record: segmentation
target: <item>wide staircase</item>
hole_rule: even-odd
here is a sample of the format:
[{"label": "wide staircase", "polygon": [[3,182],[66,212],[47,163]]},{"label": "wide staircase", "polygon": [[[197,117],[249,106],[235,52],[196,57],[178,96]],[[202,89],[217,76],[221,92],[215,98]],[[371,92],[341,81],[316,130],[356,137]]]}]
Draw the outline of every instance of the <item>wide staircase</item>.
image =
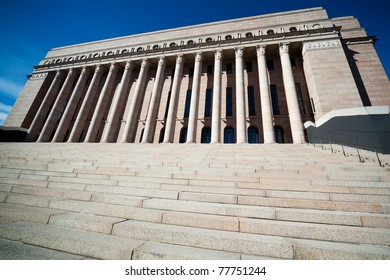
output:
[{"label": "wide staircase", "polygon": [[0,259],[243,259],[390,259],[390,158],[380,154],[380,163],[375,153],[357,154],[333,151],[334,147],[316,147],[305,145],[152,144],[132,144],[0,143]]}]

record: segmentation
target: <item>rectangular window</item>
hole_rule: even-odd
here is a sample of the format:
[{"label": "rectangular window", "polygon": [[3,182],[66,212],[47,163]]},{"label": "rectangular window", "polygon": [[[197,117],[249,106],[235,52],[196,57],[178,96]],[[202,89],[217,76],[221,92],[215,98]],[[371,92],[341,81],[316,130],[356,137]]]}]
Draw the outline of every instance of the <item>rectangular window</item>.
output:
[{"label": "rectangular window", "polygon": [[273,85],[270,85],[271,96],[272,102],[273,114],[276,115],[280,115],[279,103],[278,99],[277,88],[275,84],[271,84]]},{"label": "rectangular window", "polygon": [[253,62],[250,61],[246,62],[246,71],[249,72],[253,72],[253,68],[252,63]]},{"label": "rectangular window", "polygon": [[207,68],[207,74],[208,76],[213,75],[213,65],[208,65]]},{"label": "rectangular window", "polygon": [[254,116],[256,115],[255,106],[254,89],[254,87],[253,86],[249,86],[247,87],[248,97],[248,102],[249,116]]},{"label": "rectangular window", "polygon": [[191,99],[191,95],[192,91],[191,90],[187,90],[186,96],[185,107],[184,114],[184,118],[188,118],[189,116],[190,107]]},{"label": "rectangular window", "polygon": [[226,116],[233,116],[233,96],[232,87],[227,87],[226,90]]},{"label": "rectangular window", "polygon": [[298,102],[299,107],[301,115],[307,114],[306,113],[303,100],[302,93],[300,85],[300,83],[295,83],[296,90]]},{"label": "rectangular window", "polygon": [[204,115],[205,119],[207,117],[211,117],[212,103],[212,90],[213,89],[210,88],[206,89],[205,108]]},{"label": "rectangular window", "polygon": [[268,70],[274,70],[274,64],[272,59],[268,59],[270,60],[267,60],[267,66]]},{"label": "rectangular window", "polygon": [[231,74],[233,70],[232,63],[228,63],[227,65],[226,63],[226,72],[227,74]]}]

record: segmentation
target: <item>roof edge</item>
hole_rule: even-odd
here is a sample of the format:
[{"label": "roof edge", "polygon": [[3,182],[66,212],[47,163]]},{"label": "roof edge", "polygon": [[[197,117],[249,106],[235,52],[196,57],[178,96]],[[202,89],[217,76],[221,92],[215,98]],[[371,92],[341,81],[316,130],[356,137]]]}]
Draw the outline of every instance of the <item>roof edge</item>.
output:
[{"label": "roof edge", "polygon": [[99,40],[88,42],[75,44],[64,46],[52,48],[51,51],[55,51],[72,47],[85,46],[92,44],[106,42],[114,41],[120,39],[125,39],[134,37],[142,35],[143,36],[169,32],[176,31],[185,30],[190,28],[207,26],[214,25],[219,25],[224,23],[229,22],[229,23],[242,21],[256,19],[273,16],[287,15],[293,13],[302,13],[310,11],[315,11],[324,10],[327,17],[326,19],[329,19],[325,9],[322,7],[315,7],[313,8],[309,8],[294,10],[283,12],[278,12],[267,14],[252,16],[245,17],[241,18],[230,19],[212,22],[191,25],[166,29],[134,34]]}]

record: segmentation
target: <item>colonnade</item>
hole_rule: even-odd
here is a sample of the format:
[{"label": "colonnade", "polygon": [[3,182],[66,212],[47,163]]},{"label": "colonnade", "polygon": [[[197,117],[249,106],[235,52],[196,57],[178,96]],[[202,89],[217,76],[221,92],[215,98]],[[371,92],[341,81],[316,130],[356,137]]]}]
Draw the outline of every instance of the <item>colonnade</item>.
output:
[{"label": "colonnade", "polygon": [[[103,133],[100,142],[119,142],[130,143],[135,141],[141,108],[144,97],[149,68],[151,64],[149,59],[142,59],[135,87],[128,110],[121,139],[114,139],[114,133],[119,125],[115,122],[120,118],[121,112],[120,108],[123,104],[130,87],[130,81],[134,68],[134,61],[126,61],[121,78],[117,76],[119,67],[118,63],[111,63],[108,70],[103,65],[87,66],[62,70],[58,70],[29,128],[27,140],[42,142],[63,142],[69,129],[67,142],[78,142],[88,117],[93,109],[92,117],[85,136],[84,142],[97,142],[98,131],[101,127],[107,104],[112,93],[115,80],[121,79],[113,97]],[[290,59],[288,44],[279,44],[279,50],[283,80],[287,103],[293,143],[304,143],[304,133]],[[260,45],[256,47],[264,143],[275,143],[270,89],[266,58],[266,45]],[[235,53],[236,125],[236,143],[247,143],[244,68],[244,47],[234,48]],[[215,49],[214,54],[214,66],[212,100],[211,129],[211,143],[221,143],[221,135],[222,62],[224,58],[223,49]],[[167,61],[167,57],[161,55],[158,60],[157,68],[141,143],[152,143],[156,122],[159,102],[162,91]],[[175,58],[174,74],[171,89],[171,93],[164,128],[163,143],[173,143],[174,129],[184,63],[183,54],[177,54]],[[200,52],[194,53],[194,67],[186,143],[195,143],[196,139],[201,78],[204,53]],[[80,106],[73,125],[71,123],[78,106]],[[92,103],[98,93],[97,105],[93,108]],[[101,88],[102,78],[106,71],[107,76]],[[81,97],[85,91],[85,98]],[[81,106],[77,104],[82,100]]]}]

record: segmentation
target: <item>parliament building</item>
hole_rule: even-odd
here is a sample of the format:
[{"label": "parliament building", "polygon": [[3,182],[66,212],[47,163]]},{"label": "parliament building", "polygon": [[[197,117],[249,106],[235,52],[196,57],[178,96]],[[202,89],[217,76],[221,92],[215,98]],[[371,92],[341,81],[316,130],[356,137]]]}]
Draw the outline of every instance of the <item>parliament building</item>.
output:
[{"label": "parliament building", "polygon": [[34,69],[4,124],[9,127],[26,128],[25,142],[54,142],[171,143],[304,143],[308,140],[304,122],[316,123],[329,112],[347,109],[390,105],[390,88],[388,78],[375,49],[376,36],[369,36],[353,16],[329,18],[324,8],[305,9],[202,24],[67,46],[51,49]]},{"label": "parliament building", "polygon": [[[390,259],[390,87],[389,80],[375,49],[376,36],[368,36],[355,17],[350,16],[330,19],[324,8],[311,8],[171,29],[55,48],[48,52],[31,74],[0,132],[0,260],[56,259],[61,260],[101,259],[115,260],[233,260],[248,265],[247,260],[290,260],[294,259],[375,260]],[[373,269],[386,276],[380,268]]]}]

